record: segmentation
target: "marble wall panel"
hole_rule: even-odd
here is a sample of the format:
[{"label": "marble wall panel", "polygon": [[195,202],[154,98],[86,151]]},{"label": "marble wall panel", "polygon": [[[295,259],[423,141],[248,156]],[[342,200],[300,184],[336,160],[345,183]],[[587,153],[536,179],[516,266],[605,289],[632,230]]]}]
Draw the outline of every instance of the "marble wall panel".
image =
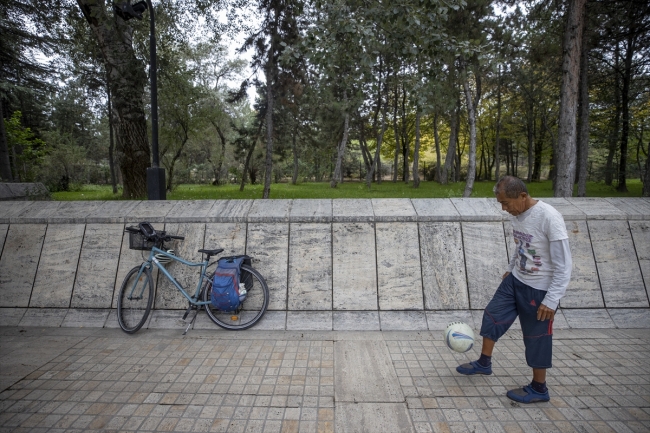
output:
[{"label": "marble wall panel", "polygon": [[125,220],[125,216],[131,212],[141,201],[129,200],[118,200],[116,201],[112,200],[105,202],[97,209],[86,216],[86,223],[123,223]]},{"label": "marble wall panel", "polygon": [[574,220],[586,220],[587,217],[585,213],[573,204],[569,202],[566,198],[556,197],[546,197],[541,199],[544,202],[552,206],[561,213],[565,221]]},{"label": "marble wall panel", "polygon": [[466,269],[468,280],[468,287],[471,309],[484,309],[496,290],[502,279],[502,275],[507,269],[507,256],[502,222],[463,222],[462,227]]},{"label": "marble wall panel", "polygon": [[0,260],[0,307],[27,307],[30,299],[47,226],[43,224],[12,224],[9,228]]},{"label": "marble wall panel", "polygon": [[98,210],[104,203],[103,201],[83,201],[69,202],[65,201],[48,218],[48,224],[59,223],[65,223],[69,224],[78,223],[86,223],[86,217],[90,214]]},{"label": "marble wall panel", "polygon": [[8,224],[13,216],[20,213],[23,209],[28,207],[32,202],[24,201],[0,201],[0,223]]},{"label": "marble wall panel", "polygon": [[247,200],[216,200],[206,219],[207,222],[247,222],[249,211],[253,203],[253,200],[245,199]]},{"label": "marble wall panel", "polygon": [[459,221],[460,216],[456,208],[450,200],[441,198],[439,199],[411,199],[411,202],[418,216],[418,221],[436,221],[440,222],[445,221]]},{"label": "marble wall panel", "polygon": [[419,223],[419,229],[425,309],[432,310],[469,309],[469,301],[460,223],[456,222],[441,222],[439,223]]},{"label": "marble wall panel", "polygon": [[462,221],[501,221],[506,217],[503,213],[498,211],[494,206],[495,198],[452,198],[451,201],[459,213]]},{"label": "marble wall panel", "polygon": [[47,224],[50,216],[57,211],[57,209],[65,202],[51,201],[37,201],[35,202],[31,202],[28,206],[21,209],[20,212],[14,213],[10,218],[10,223],[15,224]]},{"label": "marble wall panel", "polygon": [[374,224],[361,222],[357,223],[336,223],[332,224],[333,278],[333,310],[378,310],[377,287],[377,272],[375,246],[375,231]]},{"label": "marble wall panel", "polygon": [[505,241],[506,245],[507,257],[507,262],[510,263],[512,255],[514,252],[514,241],[512,224],[510,220],[508,220],[503,222]]},{"label": "marble wall panel", "polygon": [[386,199],[371,199],[376,222],[381,222],[413,221],[417,221],[417,214],[412,204],[410,199],[403,199],[390,198]]},{"label": "marble wall panel", "polygon": [[[184,240],[175,242],[173,246],[176,255],[188,261],[197,262],[202,261],[202,254],[197,251],[203,248],[205,235],[205,223],[169,223],[165,225],[165,229],[170,235],[185,236]],[[174,285],[163,275],[159,272],[154,309],[187,309],[188,301]],[[189,296],[194,295],[199,281],[200,267],[196,266],[186,266],[178,262],[173,261],[164,265]]]},{"label": "marble wall panel", "polygon": [[359,222],[363,221],[368,222],[375,222],[371,199],[337,199],[333,200],[332,217],[332,221],[337,222]]},{"label": "marble wall panel", "polygon": [[249,211],[248,218],[249,222],[289,222],[289,216],[293,200],[276,199],[274,200],[255,200],[252,205]]},{"label": "marble wall panel", "polygon": [[[217,258],[221,256],[241,255],[246,253],[246,223],[206,223],[205,239],[203,248],[208,249],[214,249],[223,248],[224,250]],[[252,266],[255,267],[255,262]]]},{"label": "marble wall panel", "polygon": [[629,226],[627,221],[617,221],[589,220],[588,224],[593,249],[606,308],[619,307],[648,307],[648,297],[646,292]]},{"label": "marble wall panel", "polygon": [[145,221],[152,223],[160,223],[164,222],[166,217],[171,209],[176,205],[176,201],[164,200],[146,200],[138,203],[125,217],[125,221],[128,222],[137,223]]},{"label": "marble wall panel", "polygon": [[214,204],[214,200],[181,200],[176,202],[175,206],[168,213],[165,218],[165,222],[169,223],[192,222],[205,222],[206,217],[210,211]]},{"label": "marble wall panel", "polygon": [[625,212],[607,201],[600,198],[584,197],[573,197],[565,199],[586,214],[587,218],[591,220],[597,219],[608,220],[619,220],[627,218]]},{"label": "marble wall panel", "polygon": [[8,224],[0,224],[0,258],[2,255],[2,251],[6,237],[9,226]]},{"label": "marble wall panel", "polygon": [[71,308],[110,308],[115,286],[124,224],[87,224],[84,236],[71,303]]},{"label": "marble wall panel", "polygon": [[600,308],[604,307],[604,302],[592,249],[591,242],[586,221],[567,221],[566,225],[571,252],[573,266],[572,267],[571,281],[565,295],[561,300],[561,306],[564,308]]},{"label": "marble wall panel", "polygon": [[299,200],[294,200],[291,209],[289,218],[291,222],[310,222],[327,223],[332,221],[332,199],[301,199]]},{"label": "marble wall panel", "polygon": [[249,223],[247,229],[247,238],[246,253],[254,258],[254,267],[264,276],[270,291],[269,310],[287,310],[288,251],[289,235],[289,224],[265,223]]},{"label": "marble wall panel", "polygon": [[646,220],[650,219],[650,201],[645,198],[637,197],[609,197],[604,199],[613,205],[618,209],[625,213],[627,220]]},{"label": "marble wall panel", "polygon": [[69,308],[70,304],[85,227],[85,224],[49,224],[47,229],[29,307]]},{"label": "marble wall panel", "polygon": [[289,253],[288,302],[288,310],[332,310],[332,241],[331,224],[309,223],[291,223],[290,228]]},{"label": "marble wall panel", "polygon": [[377,264],[378,280],[378,294],[380,310],[422,310],[424,306],[422,288],[422,275],[420,263],[420,250],[417,223],[407,222],[397,223],[376,223]]},{"label": "marble wall panel", "polygon": [[650,298],[650,221],[631,221],[629,222],[638,260],[639,264],[645,284],[646,292]]}]

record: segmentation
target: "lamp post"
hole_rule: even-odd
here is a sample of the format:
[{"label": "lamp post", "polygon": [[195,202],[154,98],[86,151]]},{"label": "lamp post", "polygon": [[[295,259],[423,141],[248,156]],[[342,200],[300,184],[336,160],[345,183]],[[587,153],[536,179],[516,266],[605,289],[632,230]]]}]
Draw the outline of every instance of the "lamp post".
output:
[{"label": "lamp post", "polygon": [[156,38],[155,40],[155,23],[153,7],[150,0],[140,1],[132,5],[128,2],[124,2],[120,4],[115,3],[113,6],[116,14],[126,21],[132,18],[142,20],[142,15],[145,10],[149,9],[150,21],[150,76],[151,98],[152,145],[152,166],[147,168],[147,195],[149,200],[166,200],[165,170],[159,164],[158,131],[157,88]]}]

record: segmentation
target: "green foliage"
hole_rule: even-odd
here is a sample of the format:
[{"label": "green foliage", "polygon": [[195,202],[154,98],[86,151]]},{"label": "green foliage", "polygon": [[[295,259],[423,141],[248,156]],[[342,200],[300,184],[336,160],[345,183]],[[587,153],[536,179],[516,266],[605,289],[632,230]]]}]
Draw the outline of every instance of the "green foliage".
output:
[{"label": "green foliage", "polygon": [[[402,183],[384,182],[380,185],[373,185],[371,189],[367,189],[364,183],[356,182],[342,182],[334,189],[330,187],[328,182],[301,182],[296,185],[285,183],[273,184],[272,199],[314,199],[367,198],[456,198],[462,197],[464,182],[451,183],[442,186],[436,182],[424,182],[416,189]],[[168,200],[260,199],[264,185],[252,185],[240,192],[238,185],[211,186],[207,185],[183,184],[177,186],[174,191],[168,194]],[[114,195],[108,186],[87,185],[75,192],[57,192],[53,194],[54,200],[121,200],[120,194]],[[629,193],[619,193],[613,187],[594,182],[588,182],[587,189],[590,197],[641,197],[641,181],[629,181]],[[527,185],[531,196],[541,198],[554,196],[551,181],[531,182]],[[482,197],[493,198],[492,188],[495,182],[476,182],[472,197]]]},{"label": "green foliage", "polygon": [[8,148],[17,153],[18,167],[15,168],[23,182],[33,182],[36,178],[38,170],[48,152],[47,144],[41,139],[36,137],[31,128],[23,126],[21,122],[22,114],[20,111],[15,111],[9,119],[4,120],[7,137]]}]

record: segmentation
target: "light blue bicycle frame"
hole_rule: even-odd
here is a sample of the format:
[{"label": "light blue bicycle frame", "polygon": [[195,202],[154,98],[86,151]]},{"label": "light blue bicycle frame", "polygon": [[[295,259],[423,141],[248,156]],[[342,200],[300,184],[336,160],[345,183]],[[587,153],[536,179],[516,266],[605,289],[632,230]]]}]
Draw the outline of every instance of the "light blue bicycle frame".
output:
[{"label": "light blue bicycle frame", "polygon": [[[202,262],[194,262],[188,261],[174,255],[167,253],[167,251],[154,247],[153,247],[147,260],[142,263],[133,288],[134,291],[137,283],[145,268],[155,265],[158,269],[182,294],[189,302],[190,304],[200,306],[210,304],[210,301],[200,301],[199,298],[200,292],[204,279],[206,270],[210,260],[206,260]],[[175,279],[169,271],[158,260],[155,256],[155,254],[159,254],[174,260],[183,264],[183,265],[195,267],[200,266],[201,268],[200,276],[194,296],[195,300],[191,297]]]}]

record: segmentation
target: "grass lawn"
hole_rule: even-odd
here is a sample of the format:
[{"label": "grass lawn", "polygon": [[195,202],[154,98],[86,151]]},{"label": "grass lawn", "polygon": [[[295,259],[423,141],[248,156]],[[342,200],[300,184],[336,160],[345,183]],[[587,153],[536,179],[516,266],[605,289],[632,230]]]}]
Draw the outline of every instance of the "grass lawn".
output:
[{"label": "grass lawn", "polygon": [[[419,189],[400,182],[383,181],[381,185],[373,184],[370,190],[362,182],[346,182],[333,189],[328,182],[315,183],[307,182],[294,185],[287,183],[271,184],[271,198],[276,199],[339,198],[442,198],[461,197],[465,186],[464,182],[441,185],[435,182],[421,182]],[[226,185],[220,186],[187,184],[180,185],[166,195],[168,200],[237,199],[258,199],[262,197],[263,185],[248,185],[240,193],[238,185]],[[55,200],[121,200],[121,192],[113,195],[111,186],[97,185],[85,185],[77,191],[67,192],[58,192],[51,194]],[[607,186],[603,183],[591,182],[587,184],[587,197],[640,197],[642,192],[642,183],[638,180],[627,180],[628,193],[618,193],[614,187]],[[528,183],[529,193],[534,197],[553,197],[551,181]],[[492,189],[495,182],[475,182],[472,197],[493,197]]]}]

